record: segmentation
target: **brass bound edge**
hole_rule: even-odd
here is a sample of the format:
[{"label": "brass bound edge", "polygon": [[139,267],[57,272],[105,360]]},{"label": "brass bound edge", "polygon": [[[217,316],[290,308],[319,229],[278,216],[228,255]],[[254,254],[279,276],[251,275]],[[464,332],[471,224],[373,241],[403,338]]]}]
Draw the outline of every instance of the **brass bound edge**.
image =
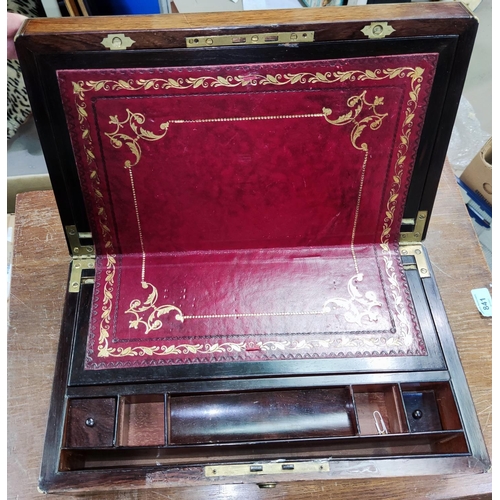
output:
[{"label": "brass bound edge", "polygon": [[234,46],[251,45],[274,44],[299,43],[314,42],[314,31],[297,31],[295,32],[285,32],[265,33],[243,34],[208,36],[186,37],[186,47],[191,48],[221,46]]},{"label": "brass bound edge", "polygon": [[[91,244],[85,244],[82,240],[87,240],[91,241],[91,233],[86,233],[78,232],[76,226],[72,225],[65,227],[66,234],[72,255],[71,269],[68,290],[71,293],[79,293],[82,282],[82,272],[85,270],[91,270],[95,269],[95,247]],[[83,278],[85,283],[93,282],[93,279],[89,278]]]},{"label": "brass bound edge", "polygon": [[329,472],[330,469],[328,461],[319,461],[293,462],[250,463],[244,464],[218,465],[208,466],[204,467],[205,477],[222,477],[248,475],[256,475],[297,474],[317,472]]}]

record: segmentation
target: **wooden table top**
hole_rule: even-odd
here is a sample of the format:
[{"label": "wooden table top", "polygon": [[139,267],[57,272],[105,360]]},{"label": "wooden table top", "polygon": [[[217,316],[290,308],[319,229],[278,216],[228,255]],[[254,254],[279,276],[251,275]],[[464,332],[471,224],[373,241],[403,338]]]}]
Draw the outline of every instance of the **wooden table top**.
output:
[{"label": "wooden table top", "polygon": [[[13,265],[10,304],[8,344],[8,498],[24,500],[42,498],[37,488],[65,290],[67,285],[69,258],[61,224],[52,191],[23,193],[17,197]],[[471,293],[474,288],[491,287],[491,273],[486,263],[450,167],[446,164],[432,215],[428,236],[425,242],[469,384],[488,450],[491,456],[492,432],[492,320],[481,316],[475,306]],[[167,489],[101,493],[89,493],[77,498],[93,499],[175,500],[182,499],[301,499],[410,499],[492,498],[492,472],[473,475],[456,474],[443,476],[436,471],[437,476],[380,478],[291,482],[279,483],[275,489],[260,489],[254,484],[239,484],[221,485],[202,485],[190,488],[174,487]],[[69,494],[61,495],[53,494],[53,498],[76,498]]]}]

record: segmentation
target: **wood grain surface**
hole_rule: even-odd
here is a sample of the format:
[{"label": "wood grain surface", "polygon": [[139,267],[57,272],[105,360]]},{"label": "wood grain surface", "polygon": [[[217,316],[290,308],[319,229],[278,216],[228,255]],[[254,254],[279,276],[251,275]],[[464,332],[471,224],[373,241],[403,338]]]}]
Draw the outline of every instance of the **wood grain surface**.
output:
[{"label": "wood grain surface", "polygon": [[[52,192],[34,192],[18,195],[16,206],[16,226],[8,338],[8,499],[21,500],[43,498],[37,488],[52,382],[69,261],[62,228]],[[426,244],[471,390],[488,449],[491,455],[492,429],[491,382],[492,353],[491,348],[492,321],[479,315],[472,298],[471,289],[491,286],[491,277],[451,170],[445,166],[433,213]],[[357,479],[354,467],[351,480],[282,482],[272,489],[263,489],[254,484],[244,484],[244,478],[234,478],[234,484],[212,486],[207,478],[197,487],[169,487],[161,489],[91,493],[79,496],[54,494],[51,498],[120,499],[155,500],[202,499],[316,499],[410,499],[491,498],[492,473],[440,475],[422,477],[376,478],[377,471],[373,470],[373,478]]]},{"label": "wood grain surface", "polygon": [[[75,33],[93,31],[134,30],[140,31],[172,28],[189,30],[215,26],[224,27],[236,27],[260,25],[266,22],[266,15],[269,21],[276,21],[276,13],[271,10],[266,13],[258,11],[195,13],[184,14],[129,16],[102,16],[54,18],[40,20],[31,18],[25,25],[22,34],[32,34],[57,32]],[[379,5],[357,6],[350,6],[339,9],[334,13],[337,20],[360,21],[391,18],[402,21],[407,20],[421,19],[427,17],[435,21],[448,18],[452,15],[466,19],[471,17],[468,9],[458,3],[447,5],[428,3],[421,5],[396,4],[388,6]],[[301,24],[320,21],[332,16],[321,9],[284,9],[279,12],[280,24]]]}]

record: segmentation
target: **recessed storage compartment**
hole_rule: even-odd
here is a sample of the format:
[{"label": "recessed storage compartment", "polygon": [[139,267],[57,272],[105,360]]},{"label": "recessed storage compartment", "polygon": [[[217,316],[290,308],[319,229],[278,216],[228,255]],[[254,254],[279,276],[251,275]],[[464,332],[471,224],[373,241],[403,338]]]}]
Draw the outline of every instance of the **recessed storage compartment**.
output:
[{"label": "recessed storage compartment", "polygon": [[442,430],[442,428],[434,392],[431,389],[426,391],[407,391],[403,393],[404,402],[407,412],[409,424],[411,432],[425,432]]},{"label": "recessed storage compartment", "polygon": [[408,432],[405,414],[398,385],[390,384],[392,385],[373,385],[353,386],[353,393],[360,435],[373,435],[392,434]]},{"label": "recessed storage compartment", "polygon": [[163,394],[156,395],[144,395],[124,396],[120,397],[118,417],[117,446],[131,447],[136,446],[163,446],[165,443],[165,399]]},{"label": "recessed storage compartment", "polygon": [[462,430],[461,422],[450,385],[446,383],[421,383],[419,384],[405,384],[401,385],[402,395],[407,416],[410,432],[428,432],[446,430]]},{"label": "recessed storage compartment", "polygon": [[66,423],[64,435],[64,446],[71,448],[104,447],[109,447],[113,446],[114,429],[116,410],[116,398],[77,398],[68,400],[67,409]]},{"label": "recessed storage compartment", "polygon": [[337,388],[315,388],[298,390],[171,396],[169,403],[169,444],[192,444],[310,438],[320,438],[356,435],[354,411],[348,386]]},{"label": "recessed storage compartment", "polygon": [[277,390],[251,390],[239,392],[211,392],[191,394],[174,394],[159,389],[158,393],[121,395],[116,398],[69,398],[64,443],[58,468],[62,471],[122,467],[192,464],[207,460],[215,463],[251,460],[256,455],[265,460],[333,457],[337,459],[462,455],[470,453],[450,384],[446,382],[408,383],[367,384],[296,388]]}]

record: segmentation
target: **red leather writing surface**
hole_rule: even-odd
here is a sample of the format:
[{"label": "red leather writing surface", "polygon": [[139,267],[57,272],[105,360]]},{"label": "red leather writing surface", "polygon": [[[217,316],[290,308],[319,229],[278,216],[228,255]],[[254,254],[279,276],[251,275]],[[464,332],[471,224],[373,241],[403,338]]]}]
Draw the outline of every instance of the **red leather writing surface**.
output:
[{"label": "red leather writing surface", "polygon": [[376,355],[422,355],[426,353],[395,246],[436,60],[435,54],[410,55],[342,60],[236,66],[110,70],[66,70],[57,72],[97,252],[96,281],[87,356],[87,369],[186,362],[281,359],[354,355],[366,352]]}]

